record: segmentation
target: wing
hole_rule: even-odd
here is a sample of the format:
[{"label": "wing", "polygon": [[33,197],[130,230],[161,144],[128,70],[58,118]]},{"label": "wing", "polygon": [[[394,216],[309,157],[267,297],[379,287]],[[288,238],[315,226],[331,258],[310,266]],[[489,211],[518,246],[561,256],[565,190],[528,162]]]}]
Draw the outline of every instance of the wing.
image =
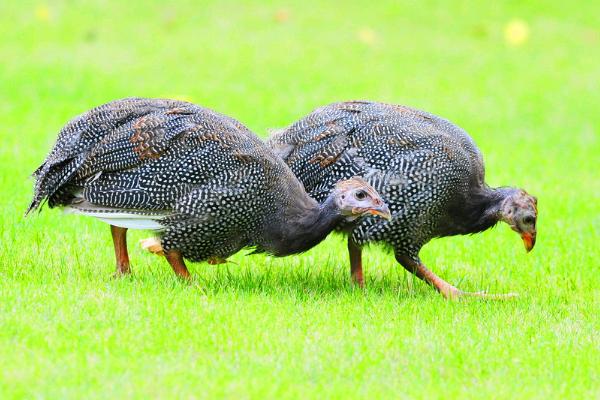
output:
[{"label": "wing", "polygon": [[195,187],[176,201],[172,215],[162,221],[167,227],[162,239],[163,249],[177,248],[189,259],[199,261],[212,257],[226,258],[248,244],[254,242],[250,235],[258,230],[257,224],[261,221],[269,205],[264,200],[268,198],[268,186],[265,181],[266,177],[260,163],[247,163],[236,168],[227,169],[204,184]]},{"label": "wing", "polygon": [[269,144],[276,154],[283,158],[304,185],[306,190],[318,201],[323,201],[337,181],[359,175],[365,177],[369,168],[368,162],[361,155],[362,150],[369,138],[371,131],[370,125],[377,120],[377,116],[363,112],[364,107],[369,107],[370,102],[355,102],[337,103],[320,108],[286,129],[276,133],[269,140]]},{"label": "wing", "polygon": [[[237,121],[192,104],[174,100],[142,99],[133,98],[115,101],[93,109],[69,122],[61,131],[54,147],[43,164],[33,173],[36,180],[34,197],[27,212],[39,207],[48,198],[50,206],[70,204],[75,192],[83,188],[85,200],[91,201],[103,197],[102,205],[120,207],[127,196],[139,205],[154,209],[158,208],[162,202],[162,191],[151,202],[148,196],[166,177],[156,168],[162,165],[169,178],[184,177],[174,181],[178,183],[188,178],[181,164],[174,161],[187,150],[213,143],[223,148],[233,147],[249,134]],[[118,200],[115,204],[110,203],[111,199]]]},{"label": "wing", "polygon": [[323,200],[337,181],[358,175],[363,177],[383,195],[390,191],[397,191],[409,182],[419,190],[423,190],[432,177],[426,176],[428,163],[439,153],[448,159],[441,162],[463,165],[471,163],[473,171],[484,170],[480,154],[466,133],[443,119],[421,111],[400,106],[360,101],[333,104],[320,108],[284,130],[273,135],[269,141],[271,148],[283,158],[303,184],[308,192],[319,201]]}]

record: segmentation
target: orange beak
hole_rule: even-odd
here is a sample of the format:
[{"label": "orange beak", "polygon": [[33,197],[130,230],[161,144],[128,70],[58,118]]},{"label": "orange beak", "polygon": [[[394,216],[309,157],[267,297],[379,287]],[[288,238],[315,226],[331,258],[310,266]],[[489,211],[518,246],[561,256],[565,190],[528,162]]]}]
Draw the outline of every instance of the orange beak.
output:
[{"label": "orange beak", "polygon": [[536,235],[535,231],[532,235],[532,233],[523,233],[522,232],[521,237],[523,241],[527,252],[531,251],[535,245],[536,239]]},{"label": "orange beak", "polygon": [[392,219],[391,213],[388,207],[385,203],[382,202],[382,205],[376,208],[372,208],[368,210],[368,214],[369,213],[373,215],[379,216],[389,221]]}]

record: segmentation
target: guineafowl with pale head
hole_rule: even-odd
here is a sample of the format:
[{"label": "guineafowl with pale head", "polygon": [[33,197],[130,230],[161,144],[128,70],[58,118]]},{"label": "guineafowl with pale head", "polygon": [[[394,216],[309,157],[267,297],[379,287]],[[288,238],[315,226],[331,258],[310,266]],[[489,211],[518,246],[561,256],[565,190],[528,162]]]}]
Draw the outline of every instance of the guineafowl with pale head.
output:
[{"label": "guineafowl with pale head", "polygon": [[153,250],[163,253],[178,276],[190,277],[184,259],[219,263],[245,247],[254,247],[256,252],[266,252],[278,256],[303,252],[319,243],[342,221],[353,221],[372,214],[389,217],[389,210],[374,189],[361,178],[342,179],[320,203],[311,198],[289,168],[255,135],[236,120],[190,103],[173,100],[131,98],[111,102],[93,109],[70,121],[60,132],[56,144],[40,167],[34,173],[36,189],[27,213],[38,208],[47,200],[49,207],[62,207],[72,213],[92,216],[110,224],[117,264],[117,275],[131,272],[125,233],[129,229],[145,229],[157,232],[161,241]]}]

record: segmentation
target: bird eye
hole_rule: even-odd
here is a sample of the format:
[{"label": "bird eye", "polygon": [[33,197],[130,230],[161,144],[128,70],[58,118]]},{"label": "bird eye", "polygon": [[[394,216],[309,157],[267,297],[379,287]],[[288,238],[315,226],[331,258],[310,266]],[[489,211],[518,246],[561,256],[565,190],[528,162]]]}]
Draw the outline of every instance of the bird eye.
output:
[{"label": "bird eye", "polygon": [[367,196],[365,192],[363,191],[357,191],[355,195],[356,199],[360,200],[364,200]]},{"label": "bird eye", "polygon": [[531,216],[528,216],[524,218],[523,221],[526,224],[534,224],[535,222],[535,218]]}]

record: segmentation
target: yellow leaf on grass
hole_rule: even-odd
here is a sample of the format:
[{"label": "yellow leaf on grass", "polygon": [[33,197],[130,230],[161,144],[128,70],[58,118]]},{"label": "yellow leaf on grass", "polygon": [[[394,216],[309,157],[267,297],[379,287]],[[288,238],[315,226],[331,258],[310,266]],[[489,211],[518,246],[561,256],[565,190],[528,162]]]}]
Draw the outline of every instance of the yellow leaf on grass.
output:
[{"label": "yellow leaf on grass", "polygon": [[370,28],[361,28],[361,29],[357,31],[356,36],[360,42],[361,42],[368,45],[372,45],[376,42],[377,38],[377,33],[373,30]]},{"label": "yellow leaf on grass", "polygon": [[530,32],[529,25],[525,21],[518,19],[513,19],[506,24],[504,30],[504,36],[506,43],[512,46],[520,46],[524,44],[528,41]]},{"label": "yellow leaf on grass", "polygon": [[39,21],[45,22],[49,21],[51,16],[50,11],[47,5],[43,4],[39,4],[35,7],[34,12],[35,18]]},{"label": "yellow leaf on grass", "polygon": [[278,9],[274,15],[275,22],[276,21],[282,23],[288,21],[290,17],[290,14],[288,10],[286,9]]}]

